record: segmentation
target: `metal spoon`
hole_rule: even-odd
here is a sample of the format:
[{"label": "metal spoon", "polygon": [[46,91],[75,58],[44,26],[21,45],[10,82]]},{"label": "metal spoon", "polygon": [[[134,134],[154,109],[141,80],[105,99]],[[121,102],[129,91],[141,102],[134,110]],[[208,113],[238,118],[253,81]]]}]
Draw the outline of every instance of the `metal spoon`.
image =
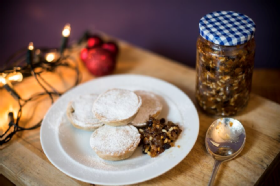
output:
[{"label": "metal spoon", "polygon": [[239,121],[232,118],[220,118],[213,122],[210,126],[207,131],[205,140],[206,148],[208,152],[215,160],[213,171],[208,185],[209,186],[213,185],[215,177],[218,171],[218,169],[222,162],[230,160],[237,156],[242,150],[245,144],[246,139],[246,135],[245,130],[243,126]]}]

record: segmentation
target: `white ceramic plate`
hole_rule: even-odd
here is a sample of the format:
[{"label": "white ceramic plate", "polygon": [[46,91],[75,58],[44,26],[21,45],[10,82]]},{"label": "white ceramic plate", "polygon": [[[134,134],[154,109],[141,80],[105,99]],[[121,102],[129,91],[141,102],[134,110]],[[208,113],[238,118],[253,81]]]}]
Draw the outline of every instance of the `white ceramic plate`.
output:
[{"label": "white ceramic plate", "polygon": [[[79,85],[66,93],[54,103],[47,113],[42,123],[41,130],[41,144],[46,155],[53,165],[69,176],[85,182],[106,185],[120,185],[131,184],[145,181],[158,176],[171,169],[186,157],[196,142],[199,130],[199,121],[196,109],[189,97],[179,89],[173,85],[164,81],[151,77],[136,75],[114,75],[95,79],[86,83]],[[98,157],[90,147],[89,142],[90,136],[92,132],[84,131],[73,127],[67,120],[65,112],[69,101],[79,95],[93,93],[101,93],[111,88],[122,88],[132,90],[146,90],[151,91],[160,96],[163,104],[163,109],[161,116],[177,124],[182,128],[182,132],[179,138],[176,142],[176,146],[169,149],[157,157],[153,158],[147,155],[143,154],[140,146],[130,159],[115,162],[105,161]]]}]

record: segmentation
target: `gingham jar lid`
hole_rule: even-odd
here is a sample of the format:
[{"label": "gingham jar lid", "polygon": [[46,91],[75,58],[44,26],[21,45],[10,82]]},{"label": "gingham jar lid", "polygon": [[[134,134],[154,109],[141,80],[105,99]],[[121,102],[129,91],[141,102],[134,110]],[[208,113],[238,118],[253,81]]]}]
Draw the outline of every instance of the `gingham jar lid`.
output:
[{"label": "gingham jar lid", "polygon": [[207,40],[211,42],[219,45],[228,46],[232,46],[241,44],[245,43],[254,37],[255,30],[256,28],[255,24],[252,19],[247,16],[243,14],[231,11],[217,11],[208,14],[201,18],[199,24],[200,35]]}]

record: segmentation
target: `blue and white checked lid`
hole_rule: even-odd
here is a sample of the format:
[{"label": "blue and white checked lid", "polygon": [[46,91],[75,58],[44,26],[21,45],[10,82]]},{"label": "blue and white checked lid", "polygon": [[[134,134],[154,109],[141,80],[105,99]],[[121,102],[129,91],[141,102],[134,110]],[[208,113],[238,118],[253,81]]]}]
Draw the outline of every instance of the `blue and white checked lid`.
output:
[{"label": "blue and white checked lid", "polygon": [[216,44],[226,46],[232,46],[241,44],[245,43],[254,37],[255,30],[256,28],[255,24],[252,19],[247,16],[243,14],[230,11],[217,11],[208,14],[201,18],[199,24],[200,35],[207,40]]}]

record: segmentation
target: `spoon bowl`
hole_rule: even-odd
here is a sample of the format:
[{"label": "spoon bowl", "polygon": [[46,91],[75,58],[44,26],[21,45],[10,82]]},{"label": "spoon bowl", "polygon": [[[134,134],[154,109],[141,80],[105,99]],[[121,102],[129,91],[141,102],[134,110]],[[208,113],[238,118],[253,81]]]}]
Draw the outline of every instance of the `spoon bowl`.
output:
[{"label": "spoon bowl", "polygon": [[242,124],[238,120],[231,118],[220,118],[213,122],[210,126],[207,131],[205,140],[206,148],[208,152],[215,160],[213,171],[208,185],[212,185],[213,183],[219,167],[222,162],[231,160],[239,154],[242,150],[245,144],[246,139],[246,135],[245,130]]}]

